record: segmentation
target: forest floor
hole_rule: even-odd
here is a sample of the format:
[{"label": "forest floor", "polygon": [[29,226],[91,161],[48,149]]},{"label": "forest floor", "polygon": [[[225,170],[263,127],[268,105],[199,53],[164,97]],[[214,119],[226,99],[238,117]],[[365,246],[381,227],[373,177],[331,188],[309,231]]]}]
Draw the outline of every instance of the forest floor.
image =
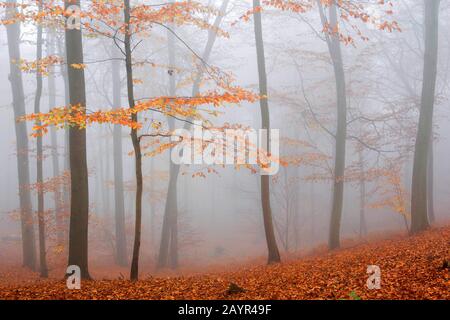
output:
[{"label": "forest floor", "polygon": [[[64,280],[50,279],[40,279],[37,274],[17,266],[0,267],[0,299],[450,299],[450,226],[431,229],[411,237],[399,236],[353,246],[330,252],[316,252],[300,259],[289,260],[280,264],[251,266],[243,266],[234,271],[224,266],[222,272],[216,271],[210,273],[176,276],[148,276],[135,283],[123,279],[82,281],[81,290],[68,290]],[[378,265],[381,270],[381,289],[367,289],[367,269],[368,265]],[[230,284],[236,284],[243,292],[230,291]]]}]

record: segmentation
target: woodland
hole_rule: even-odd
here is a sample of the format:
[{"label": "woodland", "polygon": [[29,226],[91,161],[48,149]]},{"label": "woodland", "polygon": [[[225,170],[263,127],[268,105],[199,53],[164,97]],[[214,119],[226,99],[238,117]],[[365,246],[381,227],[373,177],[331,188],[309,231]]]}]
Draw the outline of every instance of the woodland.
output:
[{"label": "woodland", "polygon": [[[0,165],[0,299],[372,299],[450,299],[450,141],[449,102],[450,82],[450,2],[443,0],[167,0],[0,0]],[[71,290],[66,283],[68,266],[78,268],[82,289]],[[381,271],[381,285],[373,289],[368,281],[370,267]]]}]

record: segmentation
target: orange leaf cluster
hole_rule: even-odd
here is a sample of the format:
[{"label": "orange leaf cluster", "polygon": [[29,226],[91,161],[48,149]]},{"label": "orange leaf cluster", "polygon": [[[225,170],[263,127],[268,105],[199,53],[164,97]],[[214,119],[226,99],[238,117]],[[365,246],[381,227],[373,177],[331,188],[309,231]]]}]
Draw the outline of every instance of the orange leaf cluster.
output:
[{"label": "orange leaf cluster", "polygon": [[170,116],[180,116],[184,118],[196,118],[200,120],[201,116],[197,108],[202,105],[210,105],[217,107],[227,104],[237,104],[243,101],[255,102],[258,98],[257,95],[239,87],[229,87],[227,92],[212,91],[192,97],[159,97],[147,99],[136,104],[134,108],[120,108],[112,110],[100,110],[92,112],[86,112],[83,106],[77,105],[69,107],[57,107],[46,113],[35,113],[27,115],[18,120],[22,120],[40,122],[41,126],[33,126],[34,135],[44,134],[48,126],[53,126],[60,128],[66,125],[84,128],[89,124],[96,123],[102,124],[106,123],[122,125],[135,129],[141,128],[142,123],[133,121],[131,115],[150,110],[160,112]]}]

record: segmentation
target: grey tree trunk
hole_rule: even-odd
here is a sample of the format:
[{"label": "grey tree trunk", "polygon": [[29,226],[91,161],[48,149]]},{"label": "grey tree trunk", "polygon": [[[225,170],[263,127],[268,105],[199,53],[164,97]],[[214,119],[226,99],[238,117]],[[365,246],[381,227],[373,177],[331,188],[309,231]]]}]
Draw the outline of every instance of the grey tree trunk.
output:
[{"label": "grey tree trunk", "polygon": [[104,150],[105,150],[103,155],[104,167],[102,167],[103,177],[102,182],[103,186],[102,190],[103,190],[102,196],[103,202],[105,218],[109,219],[111,214],[111,194],[110,189],[106,184],[111,180],[110,155],[110,137],[107,131],[107,127],[104,127],[105,136],[104,141]]},{"label": "grey tree trunk", "polygon": [[[70,159],[69,136],[69,128],[67,125],[64,130],[64,171],[69,172],[70,170]],[[64,89],[64,101],[66,106],[69,106],[70,102],[70,98],[68,76],[68,68],[65,64],[61,66],[60,72],[63,79]],[[63,207],[65,211],[70,205],[70,190],[69,185],[63,185]],[[58,54],[63,57],[67,60],[66,50],[61,44],[62,41],[57,41]],[[64,233],[64,240],[66,241],[67,236],[66,233],[67,223],[66,219],[63,219]]]},{"label": "grey tree trunk", "polygon": [[428,204],[428,217],[431,224],[435,222],[434,197],[434,149],[433,132],[431,135],[429,155],[428,162],[427,182]]},{"label": "grey tree trunk", "polygon": [[[142,207],[143,178],[142,175],[142,154],[137,129],[131,129],[131,137],[135,155],[136,192],[135,207],[135,235],[130,274],[130,280],[134,281],[138,280],[139,258],[141,235]],[[132,109],[135,105],[133,82],[132,57],[131,40],[131,32],[129,27],[130,19],[130,0],[124,0],[124,15],[125,31],[124,44],[125,50],[126,70],[127,88],[129,108]],[[131,117],[133,121],[137,121],[137,114],[133,113]]]},{"label": "grey tree trunk", "polygon": [[[337,104],[337,125],[335,137],[335,145],[334,156],[335,160],[334,167],[333,195],[331,217],[330,221],[328,245],[330,249],[340,248],[340,230],[342,214],[344,191],[344,181],[343,181],[345,166],[346,140],[347,130],[347,112],[346,89],[345,76],[341,48],[338,34],[334,33],[330,35],[326,34],[327,43],[334,70],[336,88]],[[335,30],[338,26],[337,6],[334,0],[330,5],[329,10],[329,26],[330,30]],[[321,2],[317,0],[319,7],[322,24],[326,29],[327,23]]]},{"label": "grey tree trunk", "polygon": [[[29,187],[30,181],[29,173],[28,144],[28,136],[26,123],[15,120],[25,115],[25,102],[23,84],[21,72],[18,66],[14,61],[20,61],[21,57],[20,50],[20,23],[15,23],[6,25],[10,66],[10,73],[9,78],[11,85],[13,100],[14,117],[17,151],[17,165],[18,175],[19,193],[21,228],[22,242],[23,266],[34,269],[36,264],[36,259],[35,236],[33,223],[31,199]],[[14,6],[6,9],[6,19],[13,17],[17,14],[17,10]],[[9,0],[8,3],[15,5],[17,0]]]},{"label": "grey tree trunk", "polygon": [[358,150],[359,163],[360,171],[362,176],[361,176],[359,181],[360,201],[360,227],[359,234],[360,238],[364,238],[367,234],[367,227],[365,215],[366,201],[366,187],[364,173],[364,162],[362,150]]},{"label": "grey tree trunk", "polygon": [[[80,266],[81,272],[82,279],[90,279],[88,268],[88,235],[89,201],[87,160],[86,151],[86,130],[75,127],[69,127],[69,152],[71,176],[70,226],[69,231],[69,255],[68,264]],[[78,106],[85,110],[86,106],[86,100],[84,70],[70,67],[73,64],[83,64],[83,57],[82,34],[80,29],[70,29],[66,28],[65,33],[67,62],[68,68],[67,67],[70,101],[70,106]],[[65,9],[72,5],[80,6],[80,0],[71,1],[65,0]]]},{"label": "grey tree trunk", "polygon": [[310,185],[310,240],[311,248],[315,243],[315,217],[316,213],[315,198],[315,193],[314,182],[311,182]]},{"label": "grey tree trunk", "polygon": [[[255,40],[256,46],[257,60],[259,80],[260,102],[262,125],[262,129],[267,129],[267,151],[270,152],[270,118],[268,106],[267,91],[267,80],[265,62],[264,48],[262,30],[261,15],[260,11],[255,10],[254,17]],[[263,213],[264,226],[266,239],[268,250],[268,263],[276,263],[281,261],[279,252],[275,237],[270,200],[270,181],[268,175],[261,175],[261,201]],[[255,9],[260,7],[260,0],[253,0],[253,8]]]},{"label": "grey tree trunk", "polygon": [[[123,266],[127,265],[127,256],[125,224],[124,186],[123,177],[122,131],[121,125],[114,125],[113,134],[113,147],[114,169],[114,187],[115,209],[115,224],[116,246],[116,264]],[[119,108],[121,105],[121,89],[120,66],[119,56],[117,52],[118,50],[113,44],[112,51],[112,55],[113,59],[111,68],[112,72],[113,98],[113,108]]]},{"label": "grey tree trunk", "polygon": [[[38,186],[37,191],[38,208],[37,212],[38,220],[38,234],[39,238],[40,276],[42,277],[48,277],[48,273],[46,259],[46,245],[45,240],[46,236],[45,231],[44,200],[44,191],[42,186],[43,182],[43,153],[42,136],[41,134],[37,136],[36,143],[36,169],[37,167],[36,181]],[[36,73],[36,91],[34,103],[34,113],[40,113],[40,102],[42,95],[42,75],[39,71],[39,64],[42,57],[42,44],[43,40],[42,31],[42,25],[38,24],[37,28],[36,49],[37,70]],[[42,12],[42,2],[38,1],[38,8],[39,12]],[[41,122],[37,120],[36,125],[40,127]]]},{"label": "grey tree trunk", "polygon": [[438,52],[439,8],[440,4],[440,0],[425,0],[425,42],[424,57],[423,80],[420,113],[414,155],[411,200],[411,223],[410,232],[415,233],[424,230],[429,226],[427,209],[428,203],[427,173],[428,169],[428,162],[430,155],[430,149],[432,130],[434,102],[435,98],[437,68]]},{"label": "grey tree trunk", "polygon": [[[160,248],[158,257],[157,268],[162,268],[170,265],[171,268],[176,268],[178,264],[178,218],[177,179],[179,167],[169,160],[169,181],[162,228],[161,237]],[[168,29],[167,33],[168,45],[168,62],[170,67],[175,66],[175,53],[174,36]],[[176,92],[176,88],[175,73],[169,73],[169,96],[175,96]],[[174,118],[168,117],[169,128],[172,132],[175,128]]]},{"label": "grey tree trunk", "polygon": [[[170,176],[165,211],[162,230],[160,248],[157,266],[159,268],[166,267],[170,261],[171,266],[178,266],[178,251],[177,247],[178,221],[178,212],[177,203],[174,204],[175,199],[177,199],[177,190],[176,186],[179,173],[179,165],[171,163],[170,166]],[[208,62],[217,34],[215,30],[220,26],[222,20],[229,2],[229,0],[223,0],[219,13],[213,24],[214,28],[209,30],[208,31],[208,37],[202,57],[203,62]],[[203,74],[201,69],[199,69],[194,81],[192,89],[192,96],[198,95]],[[184,129],[189,129],[190,125],[187,121],[184,126]],[[169,248],[170,242],[174,249],[169,252]],[[173,228],[169,228],[171,219],[173,222]],[[168,215],[169,212],[173,212],[172,216]],[[170,238],[174,240],[171,242]]]},{"label": "grey tree trunk", "polygon": [[[57,186],[54,191],[54,209],[57,244],[62,246],[64,243],[64,227],[62,213],[63,204],[62,201],[61,189]],[[56,130],[53,126],[50,128],[51,150],[53,177],[57,177],[61,174],[59,166],[58,147],[58,143]],[[48,97],[49,111],[56,106],[56,90],[54,68],[51,66],[48,78]],[[51,55],[55,54],[55,32],[53,29],[49,29],[47,39],[47,54]]]},{"label": "grey tree trunk", "polygon": [[179,166],[174,164],[171,161],[170,166],[170,174],[168,188],[168,195],[166,200],[161,237],[160,247],[157,266],[159,268],[167,267],[169,264],[171,268],[176,268],[178,264],[177,235],[178,214],[177,195],[177,177],[179,172]]}]

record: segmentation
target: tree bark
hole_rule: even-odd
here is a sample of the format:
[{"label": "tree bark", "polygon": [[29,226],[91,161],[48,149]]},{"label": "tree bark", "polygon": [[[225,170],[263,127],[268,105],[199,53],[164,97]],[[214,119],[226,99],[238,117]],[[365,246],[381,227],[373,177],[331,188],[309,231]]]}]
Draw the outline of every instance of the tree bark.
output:
[{"label": "tree bark", "polygon": [[[37,209],[38,223],[39,249],[40,265],[40,276],[47,278],[48,274],[46,258],[46,245],[45,240],[46,236],[45,231],[44,200],[43,177],[43,156],[42,133],[40,133],[36,139],[36,163],[37,173],[36,175],[37,189],[38,211]],[[38,23],[37,27],[36,50],[37,69],[36,72],[36,91],[34,103],[34,111],[36,114],[40,113],[40,102],[42,95],[42,74],[39,70],[39,65],[42,58],[42,44],[43,40],[42,31],[42,26]],[[42,13],[42,2],[38,1],[38,11]],[[37,120],[36,125],[40,127],[41,122]]]},{"label": "tree bark", "polygon": [[[15,61],[20,61],[21,57],[20,50],[20,23],[6,24],[10,68],[10,73],[9,78],[11,85],[13,100],[14,117],[17,151],[17,162],[19,193],[20,211],[22,244],[23,266],[34,269],[36,265],[36,259],[35,236],[33,223],[31,199],[29,187],[30,183],[29,171],[28,146],[28,136],[26,122],[18,122],[17,119],[25,115],[25,102],[23,84],[21,71]],[[6,20],[14,17],[18,12],[16,7],[11,7],[6,9]],[[9,0],[8,3],[16,6],[17,0]]]},{"label": "tree bark", "polygon": [[431,224],[435,222],[434,197],[434,148],[433,133],[432,131],[431,137],[429,155],[428,161],[427,184],[428,208],[427,206],[428,211],[428,215],[429,221]]},{"label": "tree bark", "polygon": [[[86,130],[78,127],[69,127],[69,152],[71,176],[70,226],[69,231],[69,255],[68,264],[80,266],[81,276],[84,279],[90,279],[88,268],[88,231],[89,209],[88,175],[86,149]],[[70,101],[70,107],[76,106],[85,111],[86,105],[86,100],[84,70],[71,67],[72,64],[83,64],[83,55],[82,36],[81,29],[70,29],[66,28],[65,33],[66,45],[67,67]],[[65,9],[72,5],[80,6],[80,0],[71,1],[65,0]]]},{"label": "tree bark", "polygon": [[[135,235],[130,274],[130,280],[134,281],[138,281],[139,257],[141,234],[142,206],[143,178],[142,175],[142,154],[137,129],[131,129],[131,138],[134,150],[135,156],[136,193],[135,206]],[[127,88],[129,108],[133,109],[135,105],[133,82],[132,57],[131,42],[130,17],[130,0],[124,0],[124,15],[125,31],[124,44],[125,50],[126,70]],[[137,114],[133,113],[131,117],[132,121],[137,121]]]},{"label": "tree bark", "polygon": [[[54,193],[54,212],[57,242],[58,245],[64,245],[64,227],[62,213],[63,215],[63,204],[60,187],[56,186]],[[53,177],[57,177],[61,174],[59,165],[58,148],[58,141],[55,127],[50,127],[51,151]],[[56,106],[56,90],[54,68],[50,66],[50,72],[48,76],[48,106],[50,110]],[[52,55],[56,53],[54,51],[55,47],[55,29],[49,29],[47,39],[47,55]]]},{"label": "tree bark", "polygon": [[[65,172],[70,172],[70,159],[69,136],[69,128],[67,125],[64,129],[64,163],[63,167]],[[63,79],[64,89],[64,102],[67,107],[70,105],[69,80],[68,82],[68,69],[67,65],[63,64],[60,68],[60,73]],[[70,205],[70,184],[65,184],[62,189],[63,193],[63,202],[62,206],[64,213],[67,211]],[[61,44],[62,41],[57,41],[58,54],[63,57],[67,60],[66,50]],[[64,232],[64,242],[67,238],[67,224],[66,213],[63,220]]]},{"label": "tree bark", "polygon": [[[345,168],[346,140],[347,130],[347,110],[346,91],[345,74],[339,37],[334,31],[339,29],[338,22],[337,7],[335,1],[332,1],[329,8],[329,29],[333,34],[326,34],[327,43],[333,66],[336,86],[337,106],[337,125],[335,137],[334,164],[333,198],[329,232],[329,238],[328,243],[329,249],[335,249],[340,247],[340,231],[342,214],[344,191],[344,182],[343,180]],[[323,27],[327,28],[327,23],[321,2],[317,0],[321,19]]]},{"label": "tree bark", "polygon": [[428,203],[427,174],[431,140],[434,103],[435,98],[438,52],[439,9],[440,0],[425,0],[425,44],[424,57],[423,80],[419,121],[415,146],[412,183],[411,204],[411,222],[410,233],[416,233],[424,230],[429,226],[427,209]]},{"label": "tree bark", "polygon": [[359,164],[361,175],[359,182],[360,200],[360,227],[359,234],[360,238],[364,238],[367,234],[367,227],[365,214],[366,202],[366,187],[364,173],[364,162],[362,150],[359,150],[358,153],[359,160]]},{"label": "tree bark", "polygon": [[[254,20],[255,38],[259,79],[260,103],[262,123],[262,129],[267,130],[267,150],[270,154],[270,118],[268,106],[267,91],[267,81],[265,61],[261,18],[261,14],[259,10],[256,9],[260,7],[260,0],[253,0],[253,7],[255,11],[254,16]],[[279,252],[275,237],[270,200],[270,181],[268,175],[261,175],[261,201],[263,213],[264,226],[266,239],[268,250],[268,263],[276,263],[281,261]]]},{"label": "tree bark", "polygon": [[[161,236],[160,248],[158,257],[157,268],[163,268],[169,265],[172,269],[178,267],[178,238],[177,229],[178,219],[177,178],[179,169],[169,158],[169,181],[166,200]],[[168,61],[169,67],[173,67],[175,64],[175,52],[174,37],[171,31],[167,30],[168,56]],[[169,96],[175,96],[176,92],[176,88],[175,73],[169,73]],[[169,116],[168,119],[169,128],[171,131],[175,129],[174,119]]]}]

